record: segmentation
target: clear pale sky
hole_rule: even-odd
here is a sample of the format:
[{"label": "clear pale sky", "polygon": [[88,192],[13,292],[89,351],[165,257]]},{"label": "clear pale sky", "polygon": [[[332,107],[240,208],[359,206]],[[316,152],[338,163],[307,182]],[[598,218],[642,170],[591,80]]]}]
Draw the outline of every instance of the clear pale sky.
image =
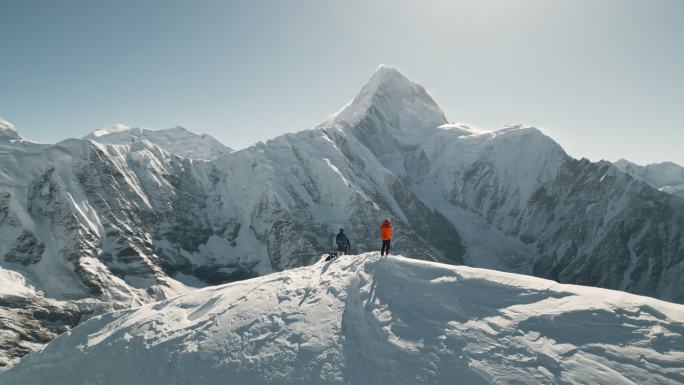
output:
[{"label": "clear pale sky", "polygon": [[23,136],[39,142],[55,142],[119,123],[156,129],[181,125],[199,133],[207,133],[236,149],[289,132],[312,128],[351,99],[379,64],[393,65],[411,79],[425,86],[452,121],[489,129],[519,123],[536,126],[555,139],[573,156],[613,160],[624,157],[642,164],[670,160],[684,165],[684,1],[581,0],[577,1],[534,0],[469,1],[297,1],[190,1],[164,0],[70,1],[0,0],[0,115],[12,122]]}]

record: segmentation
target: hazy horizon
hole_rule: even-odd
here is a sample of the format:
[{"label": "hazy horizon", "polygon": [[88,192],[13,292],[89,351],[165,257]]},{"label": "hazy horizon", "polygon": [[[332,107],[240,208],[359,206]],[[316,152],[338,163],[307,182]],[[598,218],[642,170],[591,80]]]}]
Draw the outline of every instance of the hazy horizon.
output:
[{"label": "hazy horizon", "polygon": [[0,3],[0,19],[6,32],[0,36],[0,112],[25,138],[48,144],[119,124],[161,130],[179,125],[197,133],[207,133],[235,150],[287,133],[313,128],[353,98],[380,63],[396,67],[410,79],[425,86],[450,120],[489,130],[519,123],[540,128],[573,156],[614,161],[623,158],[642,164],[670,161],[684,165],[681,145],[684,141],[684,78],[684,27],[679,20],[684,4],[676,1],[579,1],[573,2],[525,0],[521,1],[339,2],[209,1],[196,4],[182,1],[126,1],[98,4],[82,0],[55,2],[36,0]]}]

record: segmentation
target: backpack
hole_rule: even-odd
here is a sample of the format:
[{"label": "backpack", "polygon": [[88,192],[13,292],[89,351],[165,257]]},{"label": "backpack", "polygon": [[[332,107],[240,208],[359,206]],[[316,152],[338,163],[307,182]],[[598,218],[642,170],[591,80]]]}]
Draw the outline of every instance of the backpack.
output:
[{"label": "backpack", "polygon": [[338,233],[336,237],[336,242],[338,246],[338,247],[343,248],[347,246],[348,244],[348,240],[345,234],[343,233]]}]

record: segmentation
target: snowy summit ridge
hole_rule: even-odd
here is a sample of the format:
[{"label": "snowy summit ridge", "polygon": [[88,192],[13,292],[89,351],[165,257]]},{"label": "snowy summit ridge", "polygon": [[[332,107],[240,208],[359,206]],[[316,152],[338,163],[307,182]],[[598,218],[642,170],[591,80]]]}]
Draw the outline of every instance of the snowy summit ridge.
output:
[{"label": "snowy summit ridge", "polygon": [[34,384],[73,385],[97,383],[106,378],[107,383],[186,384],[453,384],[456,377],[463,384],[681,384],[684,379],[684,306],[609,290],[558,284],[544,279],[461,266],[457,267],[398,257],[380,257],[378,252],[340,258],[233,284],[203,289],[158,303],[99,316],[79,326],[28,357],[0,377],[0,384]]},{"label": "snowy summit ridge", "polygon": [[181,126],[177,126],[173,128],[161,130],[153,130],[135,127],[131,127],[121,124],[117,124],[110,128],[96,130],[83,138],[104,144],[129,144],[146,140],[160,147],[169,152],[185,158],[211,160],[216,159],[233,151],[211,136],[206,134],[196,134]]}]

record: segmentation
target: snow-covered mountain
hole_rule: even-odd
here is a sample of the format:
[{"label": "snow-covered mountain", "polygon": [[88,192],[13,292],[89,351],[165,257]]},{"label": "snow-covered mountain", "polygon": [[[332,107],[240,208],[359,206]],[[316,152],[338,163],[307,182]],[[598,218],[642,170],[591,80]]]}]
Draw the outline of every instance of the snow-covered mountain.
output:
[{"label": "snow-covered mountain", "polygon": [[561,284],[533,277],[394,257],[382,257],[376,252],[334,260],[227,285],[203,289],[158,303],[98,316],[61,336],[0,376],[0,384],[37,384],[72,385],[102,383],[123,384],[447,384],[680,384],[684,382],[684,306],[610,290]]},{"label": "snow-covered mountain", "polygon": [[[0,335],[0,366],[6,364],[85,319],[106,310],[131,307],[174,296],[196,287],[225,283],[310,264],[314,257],[330,249],[337,229],[344,227],[355,251],[377,250],[379,222],[389,216],[394,225],[393,251],[421,259],[532,274],[561,281],[624,290],[684,303],[684,199],[658,191],[607,163],[571,159],[558,144],[533,127],[513,126],[489,133],[450,123],[426,91],[391,67],[379,67],[355,99],[320,126],[211,158],[189,138],[190,147],[174,148],[177,130],[161,136],[156,132],[122,128],[116,132],[92,134],[87,140],[70,139],[52,146],[23,141],[10,125],[2,123],[14,139],[0,140],[0,266],[25,295],[8,294],[0,303],[7,325]],[[27,325],[38,325],[46,332],[34,337]],[[195,148],[194,155],[173,153]],[[52,313],[62,314],[56,323]]]},{"label": "snow-covered mountain", "polygon": [[[6,303],[8,333],[0,334],[4,366],[63,330],[96,313],[158,300],[186,291],[189,287],[233,281],[310,263],[310,258],[330,248],[333,236],[339,227],[346,227],[356,250],[373,249],[376,243],[375,224],[388,215],[396,219],[398,248],[408,250],[424,258],[442,256],[438,248],[447,249],[443,256],[459,263],[463,248],[457,233],[444,217],[428,209],[400,180],[366,153],[359,160],[369,167],[355,170],[331,137],[341,146],[358,145],[351,136],[347,140],[344,133],[317,130],[286,136],[208,162],[178,157],[146,140],[123,145],[104,145],[91,140],[68,140],[52,146],[23,142],[3,147],[1,164],[0,227],[0,267],[21,274],[28,289],[36,292],[41,301],[57,301],[69,322],[51,322],[51,312],[32,312],[13,303]],[[50,332],[37,339],[25,332],[29,324],[41,325]],[[439,226],[445,239],[436,242],[430,226]],[[33,296],[20,302],[30,307],[39,302]]]},{"label": "snow-covered mountain", "polygon": [[[559,145],[535,128],[515,126],[487,133],[480,133],[462,126],[444,124],[443,114],[422,87],[416,85],[392,68],[381,67],[356,99],[322,126],[350,133],[429,207],[445,216],[456,228],[465,245],[465,262],[470,265],[527,273],[560,281],[619,289],[684,302],[684,228],[684,200],[658,191],[620,171],[608,162],[593,163],[569,157]],[[414,122],[430,122],[422,126]]]},{"label": "snow-covered mountain", "polygon": [[665,162],[643,166],[630,162],[624,159],[621,159],[613,164],[622,171],[627,173],[634,177],[643,181],[655,188],[661,191],[682,197],[684,197],[684,167],[671,162]]},{"label": "snow-covered mountain", "polygon": [[234,151],[209,135],[205,134],[198,135],[182,127],[178,126],[170,129],[160,130],[154,130],[139,128],[133,128],[122,125],[116,125],[109,129],[104,129],[96,130],[83,138],[106,144],[128,144],[140,141],[146,140],[164,149],[169,152],[191,159],[199,159],[212,160]]}]

